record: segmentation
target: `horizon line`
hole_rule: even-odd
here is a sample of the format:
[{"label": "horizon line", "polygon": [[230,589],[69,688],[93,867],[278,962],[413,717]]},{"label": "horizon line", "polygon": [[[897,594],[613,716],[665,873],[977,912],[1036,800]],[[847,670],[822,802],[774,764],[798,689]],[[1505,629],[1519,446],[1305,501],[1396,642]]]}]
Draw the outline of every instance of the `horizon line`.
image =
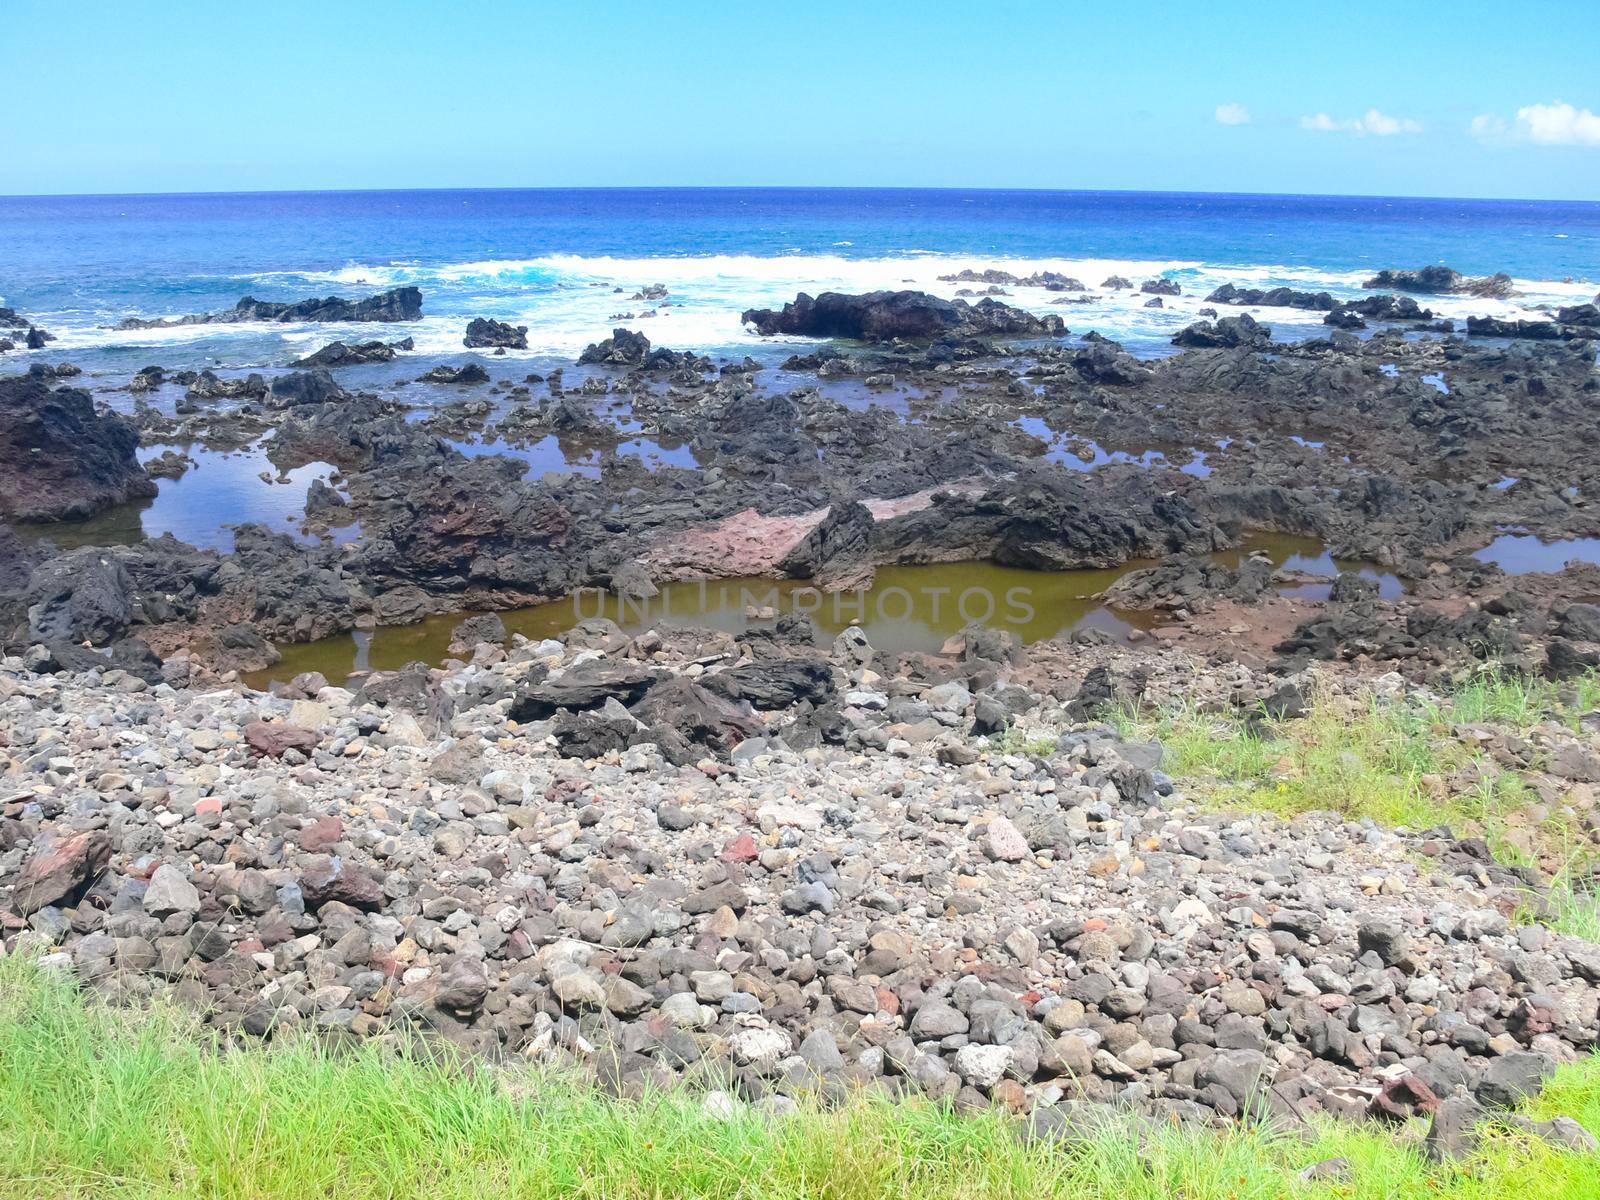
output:
[{"label": "horizon line", "polygon": [[1600,207],[1600,200],[1515,196],[1480,196],[1315,192],[1225,191],[1185,189],[1134,188],[1084,188],[879,185],[725,184],[703,185],[683,184],[631,184],[623,185],[578,185],[282,188],[220,190],[101,192],[37,192],[0,194],[0,201],[56,199],[148,199],[186,197],[400,194],[559,192],[734,192],[738,191],[803,192],[924,192],[1059,195],[1132,195],[1240,198],[1438,201],[1577,205]]}]

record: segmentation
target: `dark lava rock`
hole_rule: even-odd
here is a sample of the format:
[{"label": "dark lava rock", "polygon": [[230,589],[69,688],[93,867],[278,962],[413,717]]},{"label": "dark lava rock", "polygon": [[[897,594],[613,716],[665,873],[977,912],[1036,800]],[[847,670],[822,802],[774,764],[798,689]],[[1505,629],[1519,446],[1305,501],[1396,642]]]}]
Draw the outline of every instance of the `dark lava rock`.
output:
[{"label": "dark lava rock", "polygon": [[1258,323],[1249,313],[1222,318],[1214,322],[1203,320],[1186,327],[1170,339],[1174,345],[1189,348],[1235,348],[1240,347],[1263,348],[1271,344],[1271,328]]},{"label": "dark lava rock", "polygon": [[1130,572],[1119,579],[1104,593],[1104,602],[1118,608],[1137,610],[1157,609],[1202,611],[1215,601],[1229,600],[1247,604],[1257,603],[1274,593],[1271,564],[1248,558],[1237,568],[1231,568],[1206,556],[1186,556],[1169,559],[1154,567]]},{"label": "dark lava rock", "polygon": [[803,700],[818,705],[833,698],[835,686],[830,665],[820,653],[786,658],[769,658],[742,665],[707,677],[704,682],[707,689],[733,700],[744,700],[755,708],[769,711],[789,708]]},{"label": "dark lava rock", "polygon": [[1451,268],[1434,263],[1415,270],[1385,269],[1363,283],[1363,287],[1369,289],[1383,288],[1425,294],[1466,294],[1490,298],[1505,298],[1514,294],[1510,277],[1503,273],[1474,280]]},{"label": "dark lava rock", "polygon": [[468,324],[464,338],[464,345],[468,348],[498,348],[527,350],[527,326],[513,326],[493,319],[475,318]]},{"label": "dark lava rock", "polygon": [[1542,1088],[1545,1080],[1554,1069],[1554,1064],[1549,1056],[1531,1051],[1514,1051],[1492,1059],[1479,1081],[1475,1090],[1476,1097],[1480,1103],[1490,1107],[1512,1108],[1525,1098],[1535,1096]]},{"label": "dark lava rock", "polygon": [[1600,335],[1600,331],[1574,329],[1570,331],[1553,321],[1518,319],[1509,320],[1492,317],[1467,317],[1466,330],[1469,336],[1476,336],[1544,340],[1558,340],[1573,336],[1593,337]]},{"label": "dark lava rock", "polygon": [[479,364],[470,363],[454,368],[442,365],[435,367],[420,378],[418,382],[448,384],[480,384],[487,383],[490,377],[486,369]]},{"label": "dark lava rock", "polygon": [[154,496],[157,488],[136,458],[139,434],[131,422],[112,412],[97,413],[88,392],[68,387],[52,391],[43,381],[27,376],[0,379],[0,516],[18,520],[41,521],[83,518],[116,504]]},{"label": "dark lava rock", "polygon": [[585,348],[578,360],[580,364],[588,365],[592,364],[637,367],[644,366],[651,351],[651,343],[644,334],[622,328],[615,328],[611,337]]},{"label": "dark lava rock", "polygon": [[1337,326],[1360,328],[1360,324],[1349,325],[1349,321],[1359,322],[1361,318],[1400,322],[1411,321],[1420,322],[1434,320],[1433,310],[1421,308],[1412,297],[1383,294],[1340,303],[1324,317],[1324,323]]},{"label": "dark lava rock", "polygon": [[332,342],[310,355],[290,363],[293,367],[312,368],[331,368],[393,361],[399,351],[409,351],[415,348],[413,339],[407,338],[391,343],[374,340],[350,345],[341,341]]},{"label": "dark lava rock", "polygon": [[803,292],[780,310],[746,310],[741,317],[764,337],[779,334],[883,342],[901,339],[924,341],[945,337],[1034,336],[1060,335],[1065,332],[1064,322],[1054,315],[1041,318],[989,298],[972,305],[960,300],[949,301],[916,291],[882,291],[859,295],[828,292],[814,298]]},{"label": "dark lava rock", "polygon": [[625,705],[638,700],[657,679],[651,671],[595,660],[572,667],[554,679],[545,679],[524,688],[513,697],[508,714],[514,721],[525,722],[544,719],[563,709],[577,711],[597,708],[612,698]]},{"label": "dark lava rock", "polygon": [[256,322],[296,323],[309,322],[397,322],[418,320],[421,316],[422,293],[416,287],[400,287],[376,295],[357,300],[336,297],[316,298],[288,303],[262,301],[246,295],[231,309],[216,313],[191,315],[175,318],[140,319],[131,318],[119,323],[115,329],[132,330],[202,324]]},{"label": "dark lava rock", "polygon": [[779,564],[779,569],[791,577],[811,579],[822,590],[832,592],[868,587],[875,575],[871,554],[874,519],[869,508],[856,501],[843,501],[831,506],[827,516],[800,541]]},{"label": "dark lava rock", "polygon": [[1140,287],[1140,293],[1156,296],[1177,296],[1181,294],[1181,290],[1178,284],[1164,278],[1155,278],[1143,282]]},{"label": "dark lava rock", "polygon": [[73,643],[103,644],[120,638],[133,622],[133,582],[119,559],[88,546],[48,560],[31,571],[24,593],[28,614],[29,636],[42,641],[61,640]]},{"label": "dark lava rock", "polygon": [[289,372],[273,379],[268,389],[267,400],[269,407],[280,409],[346,400],[349,395],[331,376],[326,369]]},{"label": "dark lava rock", "polygon": [[1330,310],[1336,307],[1336,302],[1329,292],[1309,292],[1283,287],[1269,289],[1241,288],[1231,283],[1226,283],[1205,297],[1208,302],[1238,305],[1253,305],[1296,308],[1308,310]]},{"label": "dark lava rock", "polygon": [[725,758],[738,743],[763,731],[762,724],[732,703],[686,677],[678,677],[655,684],[629,711],[641,723],[653,728],[663,754],[670,760],[681,765],[697,758],[692,747],[704,747]]}]

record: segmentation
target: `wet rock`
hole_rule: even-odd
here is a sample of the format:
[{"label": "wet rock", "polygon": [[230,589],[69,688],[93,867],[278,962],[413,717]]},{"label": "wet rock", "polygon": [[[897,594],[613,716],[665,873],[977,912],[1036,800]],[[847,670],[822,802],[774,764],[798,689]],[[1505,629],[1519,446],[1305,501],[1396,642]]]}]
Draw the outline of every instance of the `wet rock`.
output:
[{"label": "wet rock", "polygon": [[324,368],[304,371],[297,371],[274,377],[268,388],[267,401],[269,407],[282,409],[306,405],[317,405],[345,400],[348,394],[332,378]]},{"label": "wet rock", "polygon": [[477,363],[470,363],[457,367],[437,366],[421,377],[418,382],[461,385],[483,384],[489,382],[490,378],[486,369]]},{"label": "wet rock", "polygon": [[1503,273],[1481,279],[1469,279],[1452,268],[1435,264],[1430,264],[1416,270],[1384,269],[1361,285],[1369,289],[1384,289],[1429,294],[1464,294],[1493,298],[1507,298],[1514,294],[1510,277]]},{"label": "wet rock", "polygon": [[414,339],[406,338],[388,343],[374,340],[353,344],[337,341],[330,343],[309,355],[290,363],[292,367],[329,369],[374,363],[392,362],[400,351],[410,351],[415,348]]},{"label": "wet rock", "polygon": [[467,326],[463,341],[466,348],[499,348],[523,350],[527,349],[527,326],[514,326],[489,318],[474,318]]},{"label": "wet rock", "polygon": [[860,295],[826,292],[814,298],[803,292],[780,310],[746,310],[740,319],[765,337],[779,334],[879,342],[901,339],[924,341],[940,337],[1046,336],[1064,333],[1064,324],[1056,315],[1039,318],[990,298],[971,305],[962,300],[948,301],[916,291],[885,291]]},{"label": "wet rock", "polygon": [[416,320],[421,318],[422,293],[416,287],[401,287],[358,300],[331,297],[286,303],[262,301],[248,296],[241,298],[233,308],[222,312],[171,318],[146,319],[132,318],[120,322],[115,328],[122,330],[134,330],[203,324],[257,322],[299,323],[308,322],[395,322]]}]

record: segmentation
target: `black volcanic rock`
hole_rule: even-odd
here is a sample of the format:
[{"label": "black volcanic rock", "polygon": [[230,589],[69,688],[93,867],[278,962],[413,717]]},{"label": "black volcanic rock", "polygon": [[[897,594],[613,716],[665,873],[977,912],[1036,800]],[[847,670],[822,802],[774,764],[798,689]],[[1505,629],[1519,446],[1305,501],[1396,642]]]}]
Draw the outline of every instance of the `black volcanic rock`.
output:
[{"label": "black volcanic rock", "polygon": [[828,292],[814,298],[803,292],[780,310],[746,310],[741,319],[766,337],[779,334],[883,342],[899,339],[926,341],[944,337],[1035,336],[1061,335],[1066,330],[1059,316],[1038,317],[990,298],[971,305],[961,300],[948,301],[917,291],[883,291],[857,295]]},{"label": "black volcanic rock", "polygon": [[609,365],[635,367],[643,367],[651,353],[651,343],[645,334],[618,327],[614,329],[611,337],[585,348],[578,360],[581,365]]},{"label": "black volcanic rock", "polygon": [[513,326],[493,319],[475,318],[468,324],[463,341],[466,348],[484,348],[527,349],[527,326]]},{"label": "black volcanic rock", "polygon": [[323,369],[291,372],[274,378],[270,383],[266,399],[269,406],[275,408],[286,408],[344,400],[349,394]]},{"label": "black volcanic rock", "polygon": [[1206,296],[1207,302],[1237,305],[1253,305],[1296,308],[1310,310],[1330,310],[1336,307],[1336,302],[1329,292],[1323,291],[1314,293],[1283,287],[1269,289],[1241,288],[1231,283],[1225,283]]},{"label": "black volcanic rock", "polygon": [[331,368],[393,361],[399,351],[409,351],[414,349],[414,341],[410,337],[391,343],[373,340],[350,345],[342,341],[332,342],[304,358],[291,362],[290,366],[308,368]]},{"label": "black volcanic rock", "polygon": [[1514,295],[1511,278],[1503,272],[1485,278],[1469,278],[1452,268],[1436,264],[1431,264],[1415,270],[1385,269],[1363,283],[1362,287],[1370,289],[1382,288],[1424,294],[1463,294],[1489,298],[1505,298]]},{"label": "black volcanic rock", "polygon": [[1421,308],[1412,297],[1383,294],[1338,303],[1324,318],[1324,323],[1337,326],[1359,328],[1359,324],[1351,326],[1350,321],[1364,318],[1385,321],[1430,321],[1435,318],[1432,310]]},{"label": "black volcanic rock", "polygon": [[826,517],[801,540],[780,563],[780,569],[792,577],[809,578],[822,590],[832,592],[869,587],[874,576],[874,566],[871,555],[874,518],[866,506],[855,500],[832,504]]},{"label": "black volcanic rock", "polygon": [[476,363],[470,363],[454,368],[442,365],[435,367],[420,378],[418,382],[456,384],[478,384],[487,383],[490,378],[485,368]]},{"label": "black volcanic rock", "polygon": [[315,298],[287,303],[264,301],[245,296],[231,309],[216,313],[196,314],[175,318],[140,319],[130,318],[119,323],[115,329],[132,330],[192,325],[255,322],[296,323],[307,322],[377,322],[388,323],[417,320],[422,316],[422,292],[416,287],[400,287],[356,301],[340,297]]},{"label": "black volcanic rock", "polygon": [[128,420],[112,412],[97,413],[88,392],[67,387],[52,391],[42,380],[31,375],[0,379],[0,517],[34,521],[82,518],[119,503],[154,496],[157,488],[136,458],[139,434]]},{"label": "black volcanic rock", "polygon": [[1187,348],[1234,348],[1242,346],[1263,347],[1271,344],[1271,328],[1259,323],[1248,313],[1222,318],[1214,322],[1203,320],[1186,327],[1171,339],[1174,345]]},{"label": "black volcanic rock", "polygon": [[1494,317],[1467,317],[1466,330],[1469,336],[1482,336],[1547,340],[1558,340],[1566,336],[1561,326],[1551,321],[1516,319],[1507,320]]}]

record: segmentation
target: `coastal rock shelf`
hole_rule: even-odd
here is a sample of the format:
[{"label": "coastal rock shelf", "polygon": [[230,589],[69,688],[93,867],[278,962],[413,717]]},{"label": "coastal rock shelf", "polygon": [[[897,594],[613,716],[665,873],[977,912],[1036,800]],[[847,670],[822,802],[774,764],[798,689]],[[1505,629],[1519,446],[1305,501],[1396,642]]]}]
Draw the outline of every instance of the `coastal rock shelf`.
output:
[{"label": "coastal rock shelf", "polygon": [[[1016,1113],[1038,1136],[1064,1135],[1101,1104],[1168,1121],[1431,1118],[1431,1154],[1460,1153],[1471,1121],[1512,1104],[1600,1044],[1600,954],[1562,907],[1589,903],[1581,868],[1600,845],[1600,516],[1600,382],[1588,285],[1400,267],[1376,275],[1211,268],[1200,263],[865,260],[838,253],[777,259],[433,260],[200,284],[121,309],[90,324],[26,296],[0,402],[0,940],[120,1002],[176,998],[229,1037],[426,1035],[481,1054],[586,1072],[617,1093],[708,1077],[771,1109],[870,1089]],[[1558,1122],[1540,1136],[1589,1145]]]}]

